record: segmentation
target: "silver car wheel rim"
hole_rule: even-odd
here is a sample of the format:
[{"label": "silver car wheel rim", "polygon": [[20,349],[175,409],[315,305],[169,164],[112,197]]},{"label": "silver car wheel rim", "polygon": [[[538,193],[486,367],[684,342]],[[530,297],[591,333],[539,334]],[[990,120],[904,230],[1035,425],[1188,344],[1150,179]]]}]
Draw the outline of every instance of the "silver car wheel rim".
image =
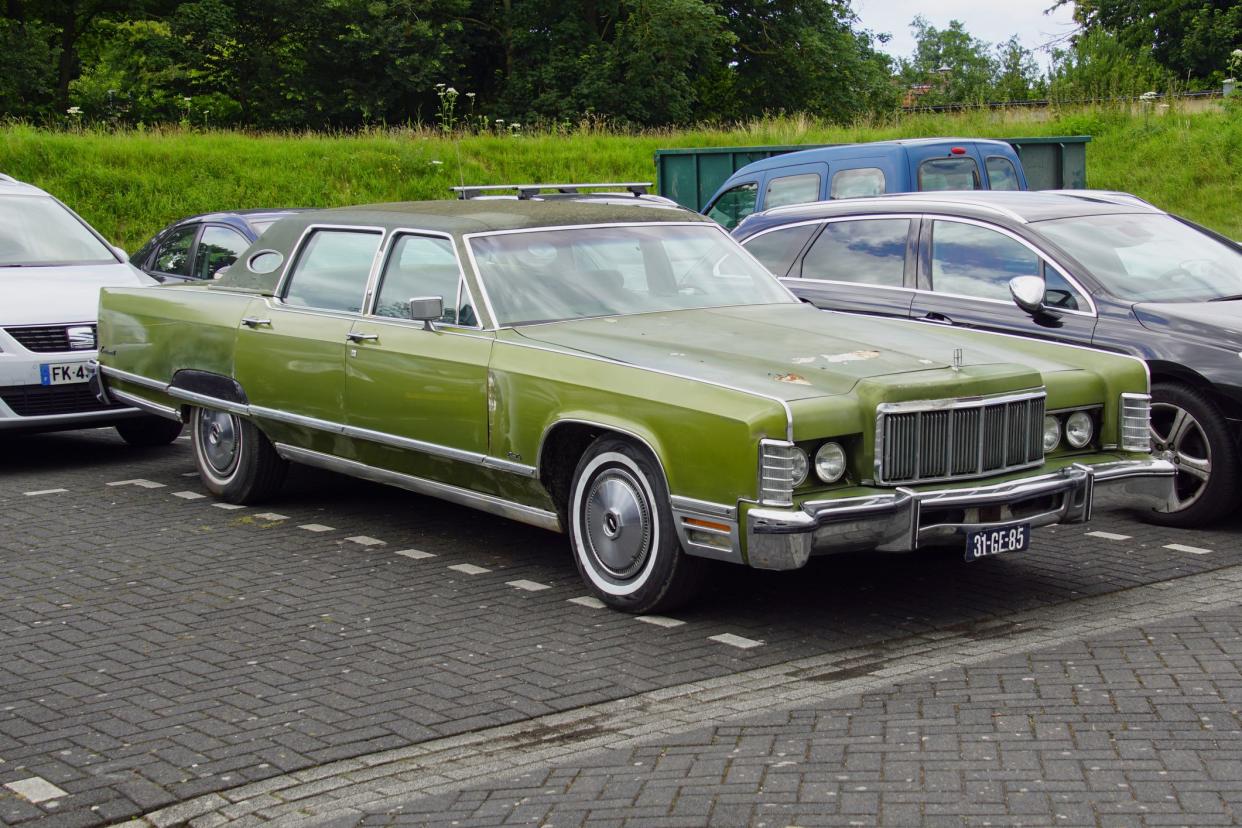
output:
[{"label": "silver car wheel rim", "polygon": [[1152,406],[1151,424],[1150,428],[1154,449],[1167,455],[1177,469],[1174,491],[1175,505],[1170,511],[1180,511],[1194,504],[1202,496],[1210,480],[1212,460],[1210,444],[1201,425],[1188,411],[1174,404],[1154,402]]},{"label": "silver car wheel rim", "polygon": [[586,543],[592,561],[601,572],[618,581],[631,578],[642,570],[650,554],[652,533],[651,512],[639,482],[624,469],[612,468],[603,472],[593,480],[584,502],[582,518]]},{"label": "silver car wheel rim", "polygon": [[200,454],[213,473],[221,477],[227,477],[237,467],[240,442],[238,425],[236,416],[224,412],[200,411],[197,420],[197,435]]}]

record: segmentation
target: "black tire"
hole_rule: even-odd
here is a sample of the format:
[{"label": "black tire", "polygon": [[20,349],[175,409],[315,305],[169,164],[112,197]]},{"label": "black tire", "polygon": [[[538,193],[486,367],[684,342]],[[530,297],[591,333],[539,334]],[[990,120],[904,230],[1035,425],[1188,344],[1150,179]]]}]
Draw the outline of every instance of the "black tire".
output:
[{"label": "black tire", "polygon": [[174,441],[181,433],[183,427],[181,422],[166,418],[154,416],[146,416],[117,422],[115,428],[119,435],[127,444],[137,447],[153,447],[166,445]]},{"label": "black tire", "polygon": [[579,573],[594,595],[610,607],[632,613],[667,612],[684,604],[694,597],[703,582],[707,561],[684,554],[673,521],[666,482],[657,463],[646,450],[625,439],[604,435],[591,445],[577,464],[567,507],[569,537]]},{"label": "black tire", "polygon": [[1239,478],[1238,449],[1225,419],[1214,402],[1199,390],[1177,383],[1156,383],[1152,389],[1152,441],[1155,454],[1169,456],[1178,469],[1175,485],[1179,505],[1171,511],[1151,511],[1146,515],[1151,522],[1168,526],[1193,528],[1218,520],[1236,510]]},{"label": "black tire", "polygon": [[245,504],[260,502],[278,491],[283,482],[288,465],[276,452],[268,438],[253,424],[235,414],[199,408],[193,408],[190,419],[191,435],[196,465],[202,482],[211,493],[230,503]]}]

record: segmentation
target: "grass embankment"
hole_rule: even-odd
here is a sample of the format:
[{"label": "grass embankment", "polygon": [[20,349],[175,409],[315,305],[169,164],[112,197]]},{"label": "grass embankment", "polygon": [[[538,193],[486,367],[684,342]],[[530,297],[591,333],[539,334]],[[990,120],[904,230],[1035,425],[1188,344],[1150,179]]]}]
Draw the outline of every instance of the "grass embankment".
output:
[{"label": "grass embankment", "polygon": [[174,129],[139,132],[51,132],[23,126],[0,128],[0,171],[52,191],[116,243],[132,251],[167,222],[189,214],[221,209],[273,206],[335,206],[370,202],[446,198],[452,185],[538,181],[651,180],[654,176],[653,154],[657,148],[865,141],[936,135],[1003,137],[1069,134],[1092,134],[1087,156],[1090,187],[1129,191],[1233,237],[1242,239],[1242,107],[1224,111],[1127,113],[1103,110],[1084,110],[1046,118],[990,112],[910,116],[879,126],[834,127],[803,118],[769,119],[731,130],[697,130],[621,135],[591,130],[565,135],[479,136],[443,137],[430,130],[394,130],[354,135],[255,135],[232,132],[196,132]]}]

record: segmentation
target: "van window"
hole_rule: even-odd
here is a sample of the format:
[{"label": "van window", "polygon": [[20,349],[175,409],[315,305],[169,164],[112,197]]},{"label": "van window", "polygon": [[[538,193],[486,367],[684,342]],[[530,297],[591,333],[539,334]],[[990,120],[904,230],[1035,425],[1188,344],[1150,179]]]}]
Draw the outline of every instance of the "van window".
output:
[{"label": "van window", "polygon": [[757,200],[758,186],[756,182],[748,182],[731,188],[720,196],[708,212],[708,216],[726,228],[731,229],[747,216],[754,212]]},{"label": "van window", "polygon": [[975,190],[982,189],[980,174],[976,163],[972,157],[935,158],[923,161],[919,169],[919,190],[924,191],[957,190]]},{"label": "van window", "polygon": [[895,287],[903,287],[907,242],[910,226],[910,219],[870,219],[829,222],[803,259],[801,274],[804,278],[820,279]]},{"label": "van window", "polygon": [[886,182],[884,172],[878,168],[860,168],[841,170],[833,175],[831,187],[830,198],[835,199],[841,198],[864,197],[882,194],[886,191]]},{"label": "van window", "polygon": [[809,224],[774,230],[755,237],[744,243],[744,247],[770,271],[777,276],[785,276],[794,260],[812,234],[819,228],[816,224]]},{"label": "van window", "polygon": [[989,156],[985,162],[989,180],[989,185],[992,190],[1020,190],[1020,182],[1013,163],[1009,159],[998,156]]},{"label": "van window", "polygon": [[820,175],[813,173],[782,177],[771,180],[768,185],[764,203],[764,210],[787,205],[811,202],[819,200],[820,186]]}]

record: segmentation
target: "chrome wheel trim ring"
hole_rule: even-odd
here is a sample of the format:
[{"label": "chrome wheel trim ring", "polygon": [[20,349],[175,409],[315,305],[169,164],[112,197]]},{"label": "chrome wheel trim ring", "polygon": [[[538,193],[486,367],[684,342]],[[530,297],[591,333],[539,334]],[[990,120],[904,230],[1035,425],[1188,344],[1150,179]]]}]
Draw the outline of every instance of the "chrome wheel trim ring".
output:
[{"label": "chrome wheel trim ring", "polygon": [[584,540],[594,563],[610,578],[620,581],[628,580],[642,570],[651,552],[651,510],[643,495],[641,486],[627,469],[615,467],[604,470],[592,480],[583,504]]},{"label": "chrome wheel trim ring", "polygon": [[200,461],[200,467],[216,480],[226,481],[235,474],[241,458],[241,425],[236,415],[225,412],[197,409],[195,415],[194,433],[196,452]]},{"label": "chrome wheel trim ring", "polygon": [[1164,402],[1152,402],[1150,431],[1154,450],[1166,454],[1177,470],[1174,488],[1175,507],[1168,511],[1180,511],[1189,507],[1198,501],[1210,482],[1212,461],[1211,446],[1201,424],[1187,411],[1176,404]]},{"label": "chrome wheel trim ring", "polygon": [[[646,584],[659,558],[657,553],[665,530],[659,513],[655,506],[655,495],[643,472],[631,458],[618,452],[605,452],[591,459],[581,473],[571,497],[569,516],[571,526],[573,551],[578,558],[584,575],[593,587],[608,595],[620,597],[632,595]],[[643,566],[624,580],[611,576],[591,551],[584,521],[587,498],[598,472],[605,467],[628,470],[631,482],[636,483],[643,500],[648,507],[650,534]],[[601,522],[606,515],[598,515]]]}]

